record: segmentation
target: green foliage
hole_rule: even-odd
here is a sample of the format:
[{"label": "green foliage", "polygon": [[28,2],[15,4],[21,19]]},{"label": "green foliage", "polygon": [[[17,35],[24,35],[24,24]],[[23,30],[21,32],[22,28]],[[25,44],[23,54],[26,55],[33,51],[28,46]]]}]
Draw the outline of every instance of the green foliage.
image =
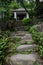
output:
[{"label": "green foliage", "polygon": [[5,31],[4,35],[5,37],[9,37],[10,35],[10,31],[8,30],[6,31]]},{"label": "green foliage", "polygon": [[29,18],[25,18],[22,20],[22,24],[25,25],[31,25],[32,23],[31,24],[31,19]]},{"label": "green foliage", "polygon": [[41,58],[43,58],[43,32],[39,32],[35,27],[31,27],[30,31],[32,34],[33,39],[35,43],[39,45],[38,49],[39,51],[39,55],[40,53]]},{"label": "green foliage", "polygon": [[25,44],[33,44],[33,41],[25,41],[24,45]]},{"label": "green foliage", "polygon": [[4,39],[0,39],[0,63],[3,62],[3,59],[4,61],[7,53],[6,51],[8,50],[9,46],[8,42],[8,38],[2,38]]},{"label": "green foliage", "polygon": [[31,26],[24,26],[24,30],[27,31],[29,31]]},{"label": "green foliage", "polygon": [[8,56],[12,56],[13,54],[17,53],[17,49],[16,51],[17,47],[21,44],[17,43],[10,42],[9,45],[10,43],[10,47],[8,51]]},{"label": "green foliage", "polygon": [[4,32],[0,31],[0,39],[6,38],[10,36],[10,31],[8,30]]},{"label": "green foliage", "polygon": [[12,1],[10,5],[10,8],[13,9],[18,9],[19,8],[19,4],[18,4],[13,1]]},{"label": "green foliage", "polygon": [[22,40],[20,39],[22,38],[13,37],[15,38],[10,38],[9,42],[10,41],[16,43]]},{"label": "green foliage", "polygon": [[17,53],[24,54],[31,54],[33,51],[33,49],[32,49],[28,51],[19,52]]},{"label": "green foliage", "polygon": [[37,16],[39,16],[43,14],[43,2],[40,2],[37,6],[36,8]]},{"label": "green foliage", "polygon": [[[10,31],[8,29],[7,31],[0,35],[2,35],[2,38],[0,38],[0,64],[3,65],[4,62],[4,65],[5,65],[6,61],[6,57],[13,54],[13,53],[17,53],[16,49],[18,45],[19,46],[21,44],[17,43],[17,42],[21,40],[21,38],[15,38],[11,41],[9,37]],[[17,41],[15,42],[13,44],[13,41]],[[1,32],[0,31],[0,33],[1,33]]]},{"label": "green foliage", "polygon": [[[3,20],[3,21],[7,21],[11,18],[12,14],[12,9],[16,9],[19,8],[19,4],[16,3],[15,0],[10,0],[12,1],[8,0],[10,1],[1,1],[0,4],[1,4],[0,9],[0,14],[3,15],[4,12],[4,19],[3,17],[3,16],[2,15]],[[3,14],[1,14],[1,13],[2,13]]]},{"label": "green foliage", "polygon": [[42,59],[43,59],[43,46],[40,45],[39,48],[39,53]]},{"label": "green foliage", "polygon": [[26,3],[25,1],[25,6],[30,9],[34,8],[35,6],[35,1],[33,0],[30,1]]},{"label": "green foliage", "polygon": [[0,40],[2,37],[2,31],[0,29]]},{"label": "green foliage", "polygon": [[5,57],[7,56],[9,48],[10,48],[10,44],[7,42],[9,42],[9,38],[8,37],[10,33],[9,31],[5,31],[5,32],[0,31],[0,64],[3,65],[4,64],[5,65],[6,63]]},{"label": "green foliage", "polygon": [[25,8],[26,12],[28,12],[29,15],[31,19],[32,19],[35,13],[34,8],[35,10],[36,4],[34,0],[27,0],[29,1],[23,0],[24,1],[21,0],[22,7]]},{"label": "green foliage", "polygon": [[40,63],[36,61],[34,64],[35,65],[40,65]]},{"label": "green foliage", "polygon": [[30,33],[34,34],[34,33],[38,32],[37,28],[34,26],[33,25],[30,29]]},{"label": "green foliage", "polygon": [[13,43],[12,41],[12,43],[8,41],[11,40],[7,37],[8,38],[4,37],[1,39],[0,40],[0,64],[3,65],[2,63],[6,64],[4,63],[7,62],[3,60],[6,60],[6,57],[13,54],[13,53],[17,53],[16,49],[17,47],[17,46],[21,45],[17,43]]},{"label": "green foliage", "polygon": [[36,44],[37,42],[39,45],[43,45],[43,32],[39,32],[37,28],[33,26],[32,28],[31,26],[30,33],[32,33],[32,36]]}]

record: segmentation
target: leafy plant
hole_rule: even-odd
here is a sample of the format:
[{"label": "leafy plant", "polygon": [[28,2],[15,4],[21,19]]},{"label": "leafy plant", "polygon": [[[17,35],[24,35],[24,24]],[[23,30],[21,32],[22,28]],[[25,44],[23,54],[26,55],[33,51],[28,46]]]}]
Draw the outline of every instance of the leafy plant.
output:
[{"label": "leafy plant", "polygon": [[34,64],[35,65],[40,65],[40,63],[36,61]]},{"label": "leafy plant", "polygon": [[10,38],[10,40],[8,41],[16,43],[17,42],[21,41],[21,38],[19,38],[13,37],[15,38]]},{"label": "leafy plant", "polygon": [[0,29],[0,40],[2,37],[2,31]]},{"label": "leafy plant", "polygon": [[10,5],[10,8],[13,9],[18,9],[19,8],[19,4],[18,4],[14,1],[12,1]]},{"label": "leafy plant", "polygon": [[8,38],[2,38],[4,39],[0,39],[0,61],[1,65],[5,64],[5,57],[6,57],[9,46],[8,42]]},{"label": "leafy plant", "polygon": [[6,30],[4,34],[4,36],[9,37],[10,34],[10,30]]},{"label": "leafy plant", "polygon": [[37,16],[39,16],[43,14],[43,2],[41,2],[37,5],[36,10]]},{"label": "leafy plant", "polygon": [[43,57],[43,32],[39,32],[37,28],[33,27],[31,27],[30,31],[32,34],[33,39],[35,43],[37,43],[39,47],[38,46],[38,51],[42,59]]},{"label": "leafy plant", "polygon": [[31,19],[27,18],[25,18],[22,20],[22,24],[25,25],[31,25],[32,23],[31,24]]},{"label": "leafy plant", "polygon": [[27,31],[29,31],[31,26],[24,26],[24,30]]},{"label": "leafy plant", "polygon": [[39,47],[39,53],[42,59],[43,59],[43,46],[41,44]]},{"label": "leafy plant", "polygon": [[34,33],[38,32],[38,29],[34,26],[33,25],[30,29],[30,33],[34,34]]},{"label": "leafy plant", "polygon": [[17,43],[10,42],[9,44],[11,45],[8,52],[9,53],[8,56],[10,56],[16,53],[17,53],[17,52],[16,48],[21,44]]}]

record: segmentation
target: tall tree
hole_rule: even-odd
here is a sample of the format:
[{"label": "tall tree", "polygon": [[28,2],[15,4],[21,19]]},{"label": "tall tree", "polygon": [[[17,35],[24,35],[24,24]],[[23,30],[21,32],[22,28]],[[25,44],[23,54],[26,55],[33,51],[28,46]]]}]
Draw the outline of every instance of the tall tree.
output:
[{"label": "tall tree", "polygon": [[40,4],[39,3],[39,0],[36,0],[36,5]]},{"label": "tall tree", "polygon": [[29,15],[30,13],[30,16],[33,16],[33,12],[35,7],[35,3],[34,0],[28,0],[26,1],[24,0],[19,1],[21,2],[22,6]]},{"label": "tall tree", "polygon": [[16,2],[15,0],[0,0],[0,14],[3,13],[5,13],[5,18],[6,16],[5,20],[7,17],[7,21],[11,15],[11,10],[14,9],[18,8],[19,6]]}]

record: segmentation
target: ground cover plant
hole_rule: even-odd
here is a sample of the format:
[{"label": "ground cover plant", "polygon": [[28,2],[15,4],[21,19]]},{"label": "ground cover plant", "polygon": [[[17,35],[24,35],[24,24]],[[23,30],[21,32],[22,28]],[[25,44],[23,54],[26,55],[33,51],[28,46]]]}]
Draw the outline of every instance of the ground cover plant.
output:
[{"label": "ground cover plant", "polygon": [[7,52],[6,51],[8,50],[9,46],[8,42],[8,38],[4,38],[0,39],[0,64],[3,65],[5,64],[5,59]]},{"label": "ground cover plant", "polygon": [[30,31],[32,34],[33,39],[36,44],[38,44],[38,51],[42,59],[43,57],[43,32],[39,32],[37,28],[33,27],[31,27]]},{"label": "ground cover plant", "polygon": [[[11,31],[7,31],[3,33],[0,33],[1,37],[0,35],[0,65],[6,65],[7,64],[6,59],[6,57],[10,55],[10,56],[16,53],[17,51],[16,50],[17,46],[21,45],[20,44],[16,42],[14,43],[8,40],[10,40],[9,36],[10,32]],[[17,38],[13,38],[17,41],[19,41],[21,40]]]},{"label": "ground cover plant", "polygon": [[13,37],[15,38],[9,38],[10,40],[9,41],[11,42],[16,43],[22,40],[20,39],[22,38]]}]

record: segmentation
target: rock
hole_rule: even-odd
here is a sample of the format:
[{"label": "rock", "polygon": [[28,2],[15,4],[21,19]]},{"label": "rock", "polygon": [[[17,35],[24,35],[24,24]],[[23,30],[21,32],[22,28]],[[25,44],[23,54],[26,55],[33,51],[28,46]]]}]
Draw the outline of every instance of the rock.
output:
[{"label": "rock", "polygon": [[[35,42],[32,40],[22,40],[18,43],[22,44],[33,43]],[[22,38],[21,37],[21,39],[22,39]]]},{"label": "rock", "polygon": [[9,63],[12,65],[33,65],[34,63],[34,61],[35,63],[37,59],[37,55],[35,54],[23,55],[25,54],[16,54],[18,55],[11,56],[9,59]]},{"label": "rock", "polygon": [[26,30],[25,32],[23,31],[17,31],[16,34],[16,36],[24,36],[26,34]]},{"label": "rock", "polygon": [[32,40],[32,35],[31,34],[27,34],[23,37],[21,38],[24,40]]},{"label": "rock", "polygon": [[[37,49],[38,46],[34,44],[31,44],[31,45],[20,45],[20,46],[18,46],[16,50],[19,52],[23,52],[23,51],[30,51],[30,50],[33,50],[33,51]],[[33,50],[33,49],[35,49]]]}]

